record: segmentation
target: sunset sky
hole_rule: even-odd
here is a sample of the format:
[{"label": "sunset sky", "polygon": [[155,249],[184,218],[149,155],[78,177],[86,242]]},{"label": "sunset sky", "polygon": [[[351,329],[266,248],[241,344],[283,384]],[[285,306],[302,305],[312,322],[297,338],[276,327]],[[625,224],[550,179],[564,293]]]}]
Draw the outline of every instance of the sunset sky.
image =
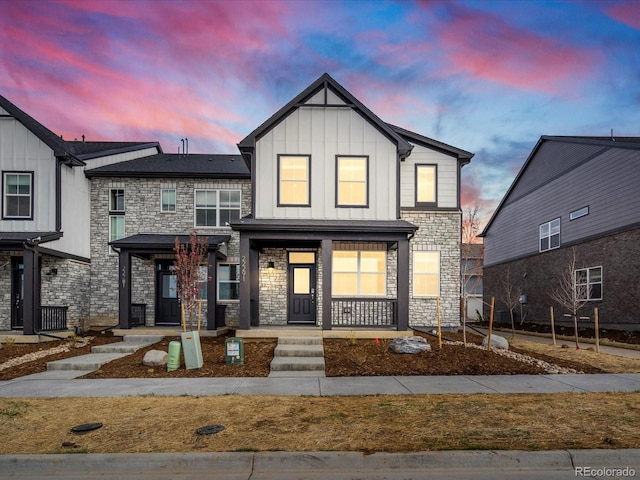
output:
[{"label": "sunset sky", "polygon": [[160,141],[165,152],[177,152],[181,138],[188,137],[190,153],[237,153],[236,143],[326,71],[383,120],[477,154],[463,170],[463,203],[479,205],[485,217],[490,215],[541,135],[618,135],[640,135],[640,3],[634,0],[582,1],[505,0],[455,1],[264,0],[260,1],[166,0],[0,0],[0,93],[65,139],[136,141]]}]

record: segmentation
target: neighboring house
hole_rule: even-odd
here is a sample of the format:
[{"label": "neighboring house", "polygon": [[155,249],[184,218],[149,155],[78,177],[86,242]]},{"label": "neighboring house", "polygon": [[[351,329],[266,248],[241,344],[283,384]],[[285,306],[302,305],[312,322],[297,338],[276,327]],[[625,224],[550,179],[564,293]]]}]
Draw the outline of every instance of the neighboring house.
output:
[{"label": "neighboring house", "polygon": [[318,79],[239,143],[239,149],[251,173],[251,214],[231,223],[233,229],[240,232],[240,329],[262,325],[311,325],[327,330],[336,327],[389,327],[405,331],[410,326],[436,325],[438,297],[443,327],[457,328],[459,324],[461,213],[460,202],[460,169],[473,157],[470,153],[384,122],[326,73]]},{"label": "neighboring house", "polygon": [[56,135],[6,99],[0,95],[0,163],[2,178],[2,216],[0,226],[0,330],[21,330],[26,334],[77,327],[85,328],[89,319],[90,271],[89,219],[90,215],[89,184],[82,171],[87,162],[108,163],[160,151],[158,144],[93,142],[69,142]]},{"label": "neighboring house", "polygon": [[483,280],[482,275],[484,252],[484,245],[475,243],[462,244],[462,275],[464,283],[464,300],[465,298],[464,311],[467,319],[472,320],[476,320],[483,314]]},{"label": "neighboring house", "polygon": [[552,301],[548,293],[556,286],[561,272],[570,268],[569,263],[575,254],[574,286],[587,286],[576,290],[588,301],[579,314],[593,318],[594,307],[598,307],[600,324],[608,328],[636,329],[640,326],[638,311],[640,298],[640,137],[615,138],[542,136],[531,153],[481,235],[485,244],[484,277],[484,300],[496,297],[496,310],[500,309],[503,279],[508,277],[526,299],[523,309],[525,321],[549,322],[549,306],[555,306],[556,320],[563,320],[566,311]]}]

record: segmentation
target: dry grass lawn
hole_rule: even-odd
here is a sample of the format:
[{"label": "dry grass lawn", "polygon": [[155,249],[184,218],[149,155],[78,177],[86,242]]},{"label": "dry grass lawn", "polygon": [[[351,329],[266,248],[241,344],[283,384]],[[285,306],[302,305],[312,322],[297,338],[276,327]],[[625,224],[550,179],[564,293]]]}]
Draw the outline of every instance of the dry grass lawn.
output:
[{"label": "dry grass lawn", "polygon": [[[507,449],[526,450],[612,448],[639,448],[640,444],[636,426],[640,425],[640,393],[568,394],[371,396],[359,397],[276,397],[272,396],[156,397],[50,399],[0,399],[0,435],[5,439],[0,445],[1,454],[36,453],[195,452],[284,450],[289,451],[324,451],[403,452],[460,449]],[[70,433],[71,426],[90,422],[103,422],[103,428],[83,435]],[[195,435],[196,428],[210,424],[222,424],[225,431],[209,436]]]}]

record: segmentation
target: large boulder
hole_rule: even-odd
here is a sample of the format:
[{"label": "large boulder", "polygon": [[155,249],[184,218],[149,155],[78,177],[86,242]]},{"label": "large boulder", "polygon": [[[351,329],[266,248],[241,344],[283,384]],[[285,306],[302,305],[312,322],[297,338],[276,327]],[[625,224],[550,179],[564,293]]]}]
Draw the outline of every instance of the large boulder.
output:
[{"label": "large boulder", "polygon": [[143,359],[143,365],[147,366],[156,367],[163,366],[167,365],[168,361],[168,353],[164,351],[158,350],[151,350],[146,352]]},{"label": "large boulder", "polygon": [[[491,335],[491,346],[492,348],[508,350],[509,348],[509,344],[507,340],[503,337],[496,335]],[[482,346],[487,347],[488,341],[488,336],[482,340]]]},{"label": "large boulder", "polygon": [[424,337],[416,336],[411,336],[407,337],[395,337],[390,344],[390,349],[396,353],[408,354],[419,353],[425,351],[430,351],[431,347]]}]

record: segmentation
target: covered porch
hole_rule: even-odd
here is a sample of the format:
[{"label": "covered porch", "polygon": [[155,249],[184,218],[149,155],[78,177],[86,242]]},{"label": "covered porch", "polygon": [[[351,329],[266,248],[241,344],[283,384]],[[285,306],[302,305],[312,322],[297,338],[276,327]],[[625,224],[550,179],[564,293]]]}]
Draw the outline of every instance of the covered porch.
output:
[{"label": "covered porch", "polygon": [[[162,326],[169,329],[180,325],[180,308],[177,296],[175,275],[172,270],[173,259],[175,255],[174,248],[176,237],[182,244],[189,243],[189,235],[165,234],[138,234],[109,243],[112,247],[118,250],[119,258],[118,283],[119,297],[119,329],[126,330],[136,327]],[[206,269],[208,280],[204,289],[207,298],[202,303],[206,308],[206,329],[212,331],[224,327],[224,307],[219,306],[217,300],[217,262],[226,260],[226,250],[230,235],[202,235],[198,237],[207,241],[207,254]],[[152,285],[153,297],[146,302],[134,301],[134,290],[136,283]],[[132,258],[141,259],[145,267],[142,272],[133,273]],[[147,315],[154,317],[147,321]]]},{"label": "covered porch", "polygon": [[[408,330],[409,278],[409,237],[418,227],[404,221],[314,221],[258,220],[244,218],[233,224],[233,228],[240,231],[240,314],[239,331],[278,326],[314,327],[322,331],[372,329],[395,332]],[[376,265],[385,265],[376,271]],[[349,270],[349,265],[355,266],[353,271]],[[365,264],[375,267],[366,269]]]}]

